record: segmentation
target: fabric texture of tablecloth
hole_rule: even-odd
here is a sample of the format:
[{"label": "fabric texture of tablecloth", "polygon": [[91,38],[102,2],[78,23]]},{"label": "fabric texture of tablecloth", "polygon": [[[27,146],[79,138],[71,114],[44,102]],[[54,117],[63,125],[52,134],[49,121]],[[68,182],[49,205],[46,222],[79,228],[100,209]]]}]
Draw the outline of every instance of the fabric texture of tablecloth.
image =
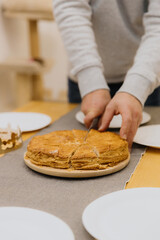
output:
[{"label": "fabric texture of tablecloth", "polygon": [[[77,179],[58,178],[58,177],[47,176],[33,171],[26,166],[23,160],[23,156],[30,138],[23,145],[20,149],[10,152],[0,159],[0,206],[14,206],[34,208],[50,213],[60,218],[70,226],[75,236],[75,240],[89,240],[93,239],[84,228],[82,224],[82,213],[86,206],[94,200],[102,196],[111,192],[123,189],[125,185],[126,181],[128,181],[138,162],[142,154],[145,150],[145,147],[134,143],[129,165],[121,171],[113,174],[95,178]],[[55,130],[74,129],[85,129],[85,127],[76,120],[75,117],[76,112],[80,110],[78,106],[77,108],[61,118],[48,127],[40,131],[37,135],[41,135]],[[148,113],[149,112],[153,113],[153,117],[151,123],[157,123],[158,119],[157,112],[157,108],[146,108]]]}]

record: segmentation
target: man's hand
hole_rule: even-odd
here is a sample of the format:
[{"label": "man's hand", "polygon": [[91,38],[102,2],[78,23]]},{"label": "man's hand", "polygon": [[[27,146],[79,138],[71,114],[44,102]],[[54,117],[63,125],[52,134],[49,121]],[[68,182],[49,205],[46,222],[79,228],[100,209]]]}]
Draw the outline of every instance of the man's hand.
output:
[{"label": "man's hand", "polygon": [[106,107],[103,114],[100,127],[99,128],[100,131],[103,131],[107,129],[114,115],[121,114],[122,118],[122,125],[120,131],[120,136],[128,141],[129,145],[129,148],[131,148],[134,136],[135,136],[137,129],[141,122],[142,118],[142,106],[138,99],[137,99],[133,96],[127,93],[123,92],[118,92],[113,98]]},{"label": "man's hand", "polygon": [[101,116],[104,112],[106,108],[107,105],[111,99],[110,95],[109,90],[103,89],[99,89],[101,90],[97,90],[90,93],[85,96],[84,97],[82,101],[81,108],[82,111],[85,115],[84,122],[87,128],[88,127],[89,127],[92,121],[95,117]]}]

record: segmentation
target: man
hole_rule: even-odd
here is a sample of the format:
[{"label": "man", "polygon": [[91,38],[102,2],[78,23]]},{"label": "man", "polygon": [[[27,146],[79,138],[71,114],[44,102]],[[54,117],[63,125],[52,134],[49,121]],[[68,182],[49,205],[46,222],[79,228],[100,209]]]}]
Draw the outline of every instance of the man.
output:
[{"label": "man", "polygon": [[[103,131],[107,129],[114,115],[121,114],[122,118],[122,125],[120,131],[120,137],[127,139],[130,148],[131,147],[133,139],[142,118],[142,112],[143,106],[147,98],[160,84],[160,0],[99,0],[53,0],[54,6],[54,14],[67,50],[72,67],[70,75],[71,79],[78,83],[82,99],[81,108],[85,115],[85,123],[87,128],[95,117],[100,116],[99,125],[99,130]],[[111,98],[110,90],[114,89],[120,87],[116,94]]]}]

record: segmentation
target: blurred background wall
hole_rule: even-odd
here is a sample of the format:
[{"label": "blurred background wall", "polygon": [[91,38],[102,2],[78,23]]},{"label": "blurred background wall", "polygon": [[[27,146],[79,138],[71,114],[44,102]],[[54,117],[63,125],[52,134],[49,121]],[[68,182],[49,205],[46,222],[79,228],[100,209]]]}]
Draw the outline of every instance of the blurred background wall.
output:
[{"label": "blurred background wall", "polygon": [[[41,56],[48,59],[53,59],[53,65],[52,69],[48,72],[44,74],[43,81],[43,100],[50,101],[54,100],[59,101],[67,101],[67,81],[68,65],[68,61],[64,47],[59,33],[55,21],[39,21],[38,25],[39,29],[40,48]],[[28,25],[26,20],[20,19],[11,19],[3,17],[2,11],[0,11],[0,62],[2,62],[6,59],[14,57],[25,58],[29,58],[29,48],[28,29]],[[15,99],[16,90],[14,85],[14,81],[15,75],[11,72],[0,70],[0,111],[7,111],[11,110],[15,108],[14,97]],[[0,0],[0,7],[2,3],[2,0]]]}]

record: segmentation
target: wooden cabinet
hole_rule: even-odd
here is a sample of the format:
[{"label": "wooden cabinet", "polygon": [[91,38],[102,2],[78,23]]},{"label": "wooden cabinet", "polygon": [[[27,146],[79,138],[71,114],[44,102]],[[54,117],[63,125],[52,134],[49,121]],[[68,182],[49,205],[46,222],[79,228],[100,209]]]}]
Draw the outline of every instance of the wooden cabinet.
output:
[{"label": "wooden cabinet", "polygon": [[[43,73],[49,70],[52,66],[52,61],[48,60],[44,60],[40,55],[39,42],[38,21],[45,20],[54,21],[52,10],[52,0],[40,0],[33,2],[33,0],[30,2],[34,4],[34,9],[31,9],[31,5],[29,1],[23,0],[4,0],[2,4],[2,10],[4,17],[9,18],[15,18],[20,20],[25,19],[28,23],[28,27],[30,54],[30,59],[26,60],[22,59],[16,59],[16,55],[14,59],[5,61],[0,63],[0,69],[14,71],[16,74],[15,81],[16,91],[16,103],[17,107],[23,105],[27,102],[31,100],[42,100],[43,96]],[[47,3],[47,7],[44,11],[42,10],[45,2]],[[17,5],[21,3],[21,6]],[[27,1],[28,3],[28,9],[27,6]],[[42,4],[43,6],[39,5]]]}]

